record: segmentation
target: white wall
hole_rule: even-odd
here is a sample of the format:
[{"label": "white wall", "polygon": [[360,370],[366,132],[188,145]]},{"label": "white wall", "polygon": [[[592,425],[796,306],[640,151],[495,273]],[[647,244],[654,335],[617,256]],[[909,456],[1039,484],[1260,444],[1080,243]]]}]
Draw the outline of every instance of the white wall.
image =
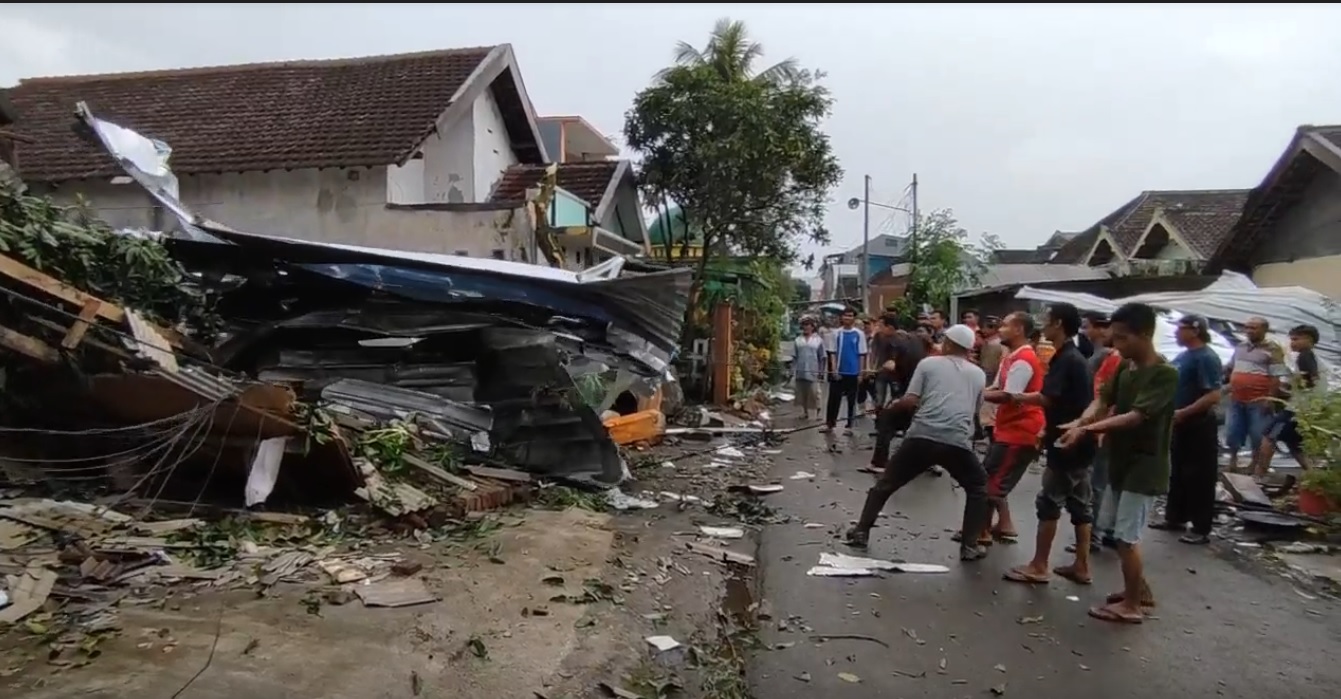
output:
[{"label": "white wall", "polygon": [[[180,197],[185,205],[203,215],[240,230],[308,240],[451,254],[463,252],[473,257],[492,257],[495,250],[503,250],[505,259],[530,260],[533,237],[528,219],[520,210],[437,211],[393,209],[387,206],[387,174],[385,168],[357,168],[193,175],[179,176]],[[136,185],[114,185],[106,180],[85,180],[65,184],[51,193],[60,203],[71,204],[77,192],[90,201],[100,217],[117,227],[172,229],[176,224],[170,213],[156,212],[146,193]]]},{"label": "white wall", "polygon": [[474,142],[473,153],[474,188],[478,201],[486,201],[505,170],[519,162],[513,149],[500,108],[491,91],[486,91],[475,102],[472,109]]}]

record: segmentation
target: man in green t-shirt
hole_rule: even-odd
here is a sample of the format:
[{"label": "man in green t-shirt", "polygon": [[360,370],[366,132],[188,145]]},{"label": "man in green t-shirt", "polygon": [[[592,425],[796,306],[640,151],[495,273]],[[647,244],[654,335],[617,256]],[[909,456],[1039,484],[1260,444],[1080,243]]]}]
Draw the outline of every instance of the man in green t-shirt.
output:
[{"label": "man in green t-shirt", "polygon": [[1095,528],[1112,531],[1117,542],[1124,582],[1123,591],[1108,596],[1106,604],[1089,609],[1090,615],[1101,620],[1126,623],[1142,623],[1144,607],[1153,606],[1153,596],[1143,574],[1143,565],[1138,546],[1141,533],[1146,527],[1157,496],[1167,492],[1170,474],[1170,446],[1178,373],[1155,349],[1153,338],[1156,326],[1156,312],[1149,306],[1135,303],[1122,306],[1110,317],[1111,343],[1125,360],[1112,380],[1105,384],[1097,401],[1060,438],[1061,447],[1073,447],[1097,434],[1107,434],[1104,446],[1108,451],[1109,478]]}]

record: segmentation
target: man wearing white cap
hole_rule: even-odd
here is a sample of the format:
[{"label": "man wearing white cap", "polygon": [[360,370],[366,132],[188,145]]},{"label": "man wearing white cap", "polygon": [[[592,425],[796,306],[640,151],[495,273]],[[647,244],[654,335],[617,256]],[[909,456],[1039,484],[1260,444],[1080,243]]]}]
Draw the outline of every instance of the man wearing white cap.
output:
[{"label": "man wearing white cap", "polygon": [[[945,330],[941,356],[928,357],[918,364],[903,397],[886,409],[915,411],[904,439],[875,484],[870,489],[858,523],[847,533],[846,542],[853,547],[865,548],[869,541],[869,534],[886,502],[895,492],[934,465],[943,466],[966,493],[962,532],[979,532],[985,528],[988,513],[987,476],[973,449],[974,419],[982,405],[986,374],[968,358],[977,338],[973,330],[961,324]],[[978,560],[986,554],[973,536],[961,542],[960,560]]]}]

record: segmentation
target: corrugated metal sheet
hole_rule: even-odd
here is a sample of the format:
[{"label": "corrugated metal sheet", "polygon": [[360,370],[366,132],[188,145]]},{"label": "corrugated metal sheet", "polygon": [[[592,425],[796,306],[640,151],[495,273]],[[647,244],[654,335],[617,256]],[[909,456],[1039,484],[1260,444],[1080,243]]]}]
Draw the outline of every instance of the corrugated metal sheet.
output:
[{"label": "corrugated metal sheet", "polygon": [[1292,327],[1305,324],[1318,328],[1321,337],[1316,349],[1320,358],[1332,365],[1341,364],[1341,316],[1335,303],[1325,295],[1302,287],[1259,288],[1246,277],[1237,273],[1227,272],[1205,289],[1195,292],[1158,292],[1111,300],[1087,294],[1037,288],[1026,286],[1015,297],[1034,301],[1071,303],[1084,310],[1093,310],[1111,313],[1124,303],[1145,303],[1160,309],[1202,316],[1240,326],[1252,317],[1265,318],[1279,339]]},{"label": "corrugated metal sheet", "polygon": [[1110,278],[1109,274],[1103,270],[1083,265],[1045,264],[1035,264],[1031,263],[1015,264],[988,264],[980,274],[978,281],[974,288],[960,292],[961,297],[1020,285],[1055,282],[1099,280]]}]

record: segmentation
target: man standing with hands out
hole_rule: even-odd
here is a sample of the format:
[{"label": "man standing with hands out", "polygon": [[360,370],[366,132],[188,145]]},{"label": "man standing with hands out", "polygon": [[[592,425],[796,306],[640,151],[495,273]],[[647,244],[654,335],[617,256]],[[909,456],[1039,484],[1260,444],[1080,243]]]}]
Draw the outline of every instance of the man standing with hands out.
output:
[{"label": "man standing with hands out", "polygon": [[1081,325],[1080,313],[1076,307],[1067,303],[1057,303],[1049,308],[1042,334],[1057,348],[1039,389],[1031,392],[1008,392],[1009,405],[1040,405],[1046,417],[1044,440],[1047,456],[1041,491],[1035,499],[1039,523],[1034,556],[1030,563],[1010,569],[1005,574],[1005,580],[1024,583],[1048,583],[1051,572],[1084,586],[1091,583],[1088,546],[1076,547],[1074,563],[1050,570],[1049,559],[1062,511],[1069,513],[1078,543],[1090,541],[1092,523],[1090,470],[1095,446],[1091,440],[1063,449],[1058,443],[1064,426],[1079,420],[1091,403],[1092,392],[1086,359],[1075,340]]},{"label": "man standing with hands out", "polygon": [[820,430],[831,433],[836,427],[841,405],[845,399],[848,409],[845,433],[851,435],[857,411],[857,400],[861,376],[865,372],[868,347],[866,334],[859,328],[855,327],[856,315],[854,308],[845,308],[840,315],[841,327],[834,332],[833,348],[828,360],[830,380],[826,409],[826,426]]},{"label": "man standing with hands out", "polygon": [[1219,401],[1223,368],[1219,357],[1209,345],[1211,338],[1207,318],[1187,314],[1179,319],[1176,332],[1177,343],[1185,348],[1173,361],[1178,373],[1171,452],[1171,475],[1164,521],[1150,524],[1151,528],[1181,532],[1190,521],[1193,531],[1182,536],[1179,541],[1190,544],[1207,544],[1213,526],[1219,450],[1218,427],[1213,410]]},{"label": "man standing with hands out", "polygon": [[[1103,498],[1097,524],[1102,529],[1111,529],[1117,543],[1124,583],[1123,590],[1108,596],[1106,604],[1089,609],[1090,616],[1106,621],[1135,624],[1143,622],[1143,609],[1154,605],[1154,598],[1145,577],[1139,543],[1158,495],[1167,491],[1170,474],[1170,446],[1178,372],[1155,350],[1156,311],[1146,304],[1130,303],[1122,306],[1111,316],[1111,342],[1124,359],[1115,377],[1102,388],[1100,398],[1059,438],[1061,448],[1079,448],[1097,434],[1109,435],[1105,446],[1109,451],[1109,485]],[[1111,408],[1113,415],[1097,420]]]}]

